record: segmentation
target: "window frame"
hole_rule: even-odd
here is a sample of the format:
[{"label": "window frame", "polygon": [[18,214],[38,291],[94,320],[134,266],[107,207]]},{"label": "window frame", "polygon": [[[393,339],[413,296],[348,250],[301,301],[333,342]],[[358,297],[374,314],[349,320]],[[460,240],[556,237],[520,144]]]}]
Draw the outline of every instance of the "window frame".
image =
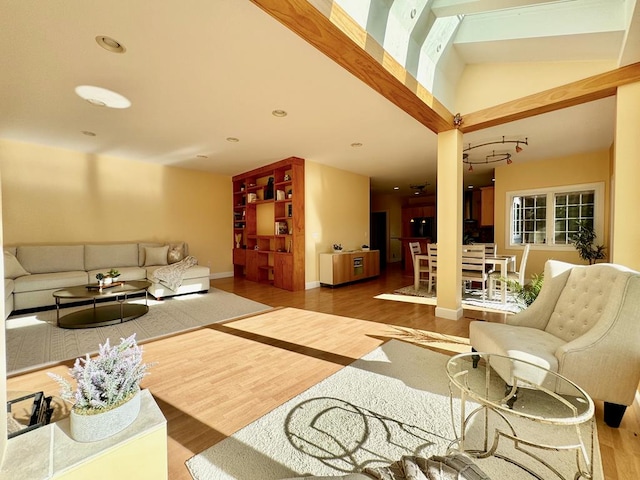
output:
[{"label": "window frame", "polygon": [[525,245],[521,243],[512,243],[513,235],[514,216],[513,197],[526,196],[547,195],[545,239],[548,240],[543,244],[531,244],[531,249],[562,251],[575,251],[575,246],[571,244],[562,244],[548,243],[549,239],[554,240],[555,220],[555,195],[581,192],[590,190],[594,190],[594,228],[596,235],[596,243],[602,243],[604,235],[605,191],[605,182],[594,182],[596,183],[577,184],[512,191],[506,191],[505,225],[509,226],[505,230],[505,245],[511,249],[516,249]]}]

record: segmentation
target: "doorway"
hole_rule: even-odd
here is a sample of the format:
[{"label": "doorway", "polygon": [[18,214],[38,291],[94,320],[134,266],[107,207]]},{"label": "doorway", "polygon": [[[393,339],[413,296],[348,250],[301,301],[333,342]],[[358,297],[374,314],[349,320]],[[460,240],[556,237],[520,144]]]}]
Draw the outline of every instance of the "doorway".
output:
[{"label": "doorway", "polygon": [[380,250],[380,268],[382,269],[386,268],[387,258],[387,245],[388,237],[387,232],[388,228],[387,223],[387,212],[372,212],[370,216],[370,232],[371,250]]}]

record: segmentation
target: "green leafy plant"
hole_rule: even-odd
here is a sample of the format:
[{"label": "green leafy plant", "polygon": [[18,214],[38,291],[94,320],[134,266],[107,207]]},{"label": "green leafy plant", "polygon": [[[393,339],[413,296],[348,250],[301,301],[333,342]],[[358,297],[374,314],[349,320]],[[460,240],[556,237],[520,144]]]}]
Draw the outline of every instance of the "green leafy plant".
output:
[{"label": "green leafy plant", "polygon": [[[524,285],[520,284],[517,280],[506,280],[506,283],[509,289],[515,294],[517,302],[521,309],[524,310],[534,302],[538,295],[542,287],[544,279],[542,274],[533,274],[531,282],[527,283]],[[500,280],[504,282],[504,279]]]},{"label": "green leafy plant", "polygon": [[594,245],[596,238],[595,231],[591,223],[583,220],[577,222],[578,226],[578,231],[573,235],[571,240],[578,252],[580,257],[584,260],[588,261],[590,265],[596,263],[597,260],[605,258],[605,247],[602,245]]},{"label": "green leafy plant", "polygon": [[113,268],[106,272],[108,273],[106,274],[115,279],[116,278],[120,275],[120,272],[117,270]]},{"label": "green leafy plant", "polygon": [[76,382],[75,391],[68,380],[56,374],[49,372],[49,376],[58,382],[61,388],[61,398],[73,402],[73,408],[76,413],[91,415],[109,410],[126,402],[140,390],[139,384],[151,365],[142,363],[142,347],[138,346],[134,334],[129,337],[121,340],[119,345],[111,347],[108,338],[104,345],[99,345],[99,354],[93,359],[87,354],[85,358],[77,358],[73,368],[69,370],[69,374]]}]

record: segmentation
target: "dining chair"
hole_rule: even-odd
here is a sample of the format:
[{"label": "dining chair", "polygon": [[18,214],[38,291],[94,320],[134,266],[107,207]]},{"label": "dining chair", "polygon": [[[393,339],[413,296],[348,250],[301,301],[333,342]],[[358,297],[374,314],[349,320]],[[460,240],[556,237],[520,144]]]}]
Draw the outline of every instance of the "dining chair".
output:
[{"label": "dining chair", "polygon": [[431,293],[432,286],[435,285],[435,281],[437,276],[437,244],[433,243],[427,244],[428,259],[428,293]]},{"label": "dining chair", "polygon": [[[525,244],[518,271],[507,271],[506,281],[517,281],[520,285],[524,285],[525,279],[525,270],[531,244]],[[494,293],[502,279],[502,277],[499,271],[492,271],[489,275],[488,295],[489,299],[493,299]]]},{"label": "dining chair", "polygon": [[482,284],[482,295],[483,301],[485,300],[488,275],[485,268],[485,247],[482,245],[462,245],[462,292],[464,296],[465,286],[468,282],[478,282]]},{"label": "dining chair", "polygon": [[417,257],[416,256],[422,254],[421,247],[419,242],[410,242],[409,245],[412,257],[412,261],[414,273],[414,289],[417,291],[419,288],[420,282],[422,279],[422,273],[428,274],[429,268],[426,259]]}]

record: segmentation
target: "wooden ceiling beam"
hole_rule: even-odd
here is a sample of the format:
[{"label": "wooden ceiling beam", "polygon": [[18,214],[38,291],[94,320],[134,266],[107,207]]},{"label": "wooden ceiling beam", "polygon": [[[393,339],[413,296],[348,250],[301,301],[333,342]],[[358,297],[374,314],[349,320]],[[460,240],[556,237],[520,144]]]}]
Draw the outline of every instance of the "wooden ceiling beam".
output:
[{"label": "wooden ceiling beam", "polygon": [[[334,3],[331,10],[331,20],[324,15],[306,0],[250,0],[256,5],[376,91],[435,133],[453,129],[453,115],[429,92],[409,75],[404,68],[387,55],[375,40]],[[380,60],[376,59],[369,51],[375,51]],[[353,40],[360,38],[359,43]]]},{"label": "wooden ceiling beam", "polygon": [[464,133],[469,133],[541,114],[574,106],[615,95],[619,86],[640,81],[640,62],[623,67],[524,97],[462,116],[463,124],[458,128]]}]

